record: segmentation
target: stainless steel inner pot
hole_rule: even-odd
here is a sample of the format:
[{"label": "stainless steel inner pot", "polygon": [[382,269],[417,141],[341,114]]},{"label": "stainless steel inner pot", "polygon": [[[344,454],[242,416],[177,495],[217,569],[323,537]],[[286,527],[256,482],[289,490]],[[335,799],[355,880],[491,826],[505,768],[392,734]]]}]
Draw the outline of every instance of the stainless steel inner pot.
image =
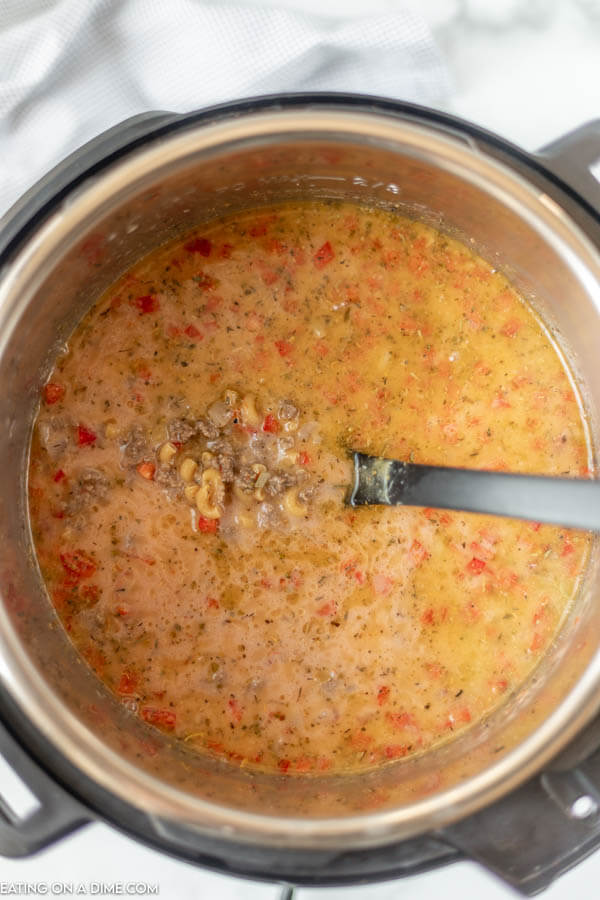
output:
[{"label": "stainless steel inner pot", "polygon": [[484,806],[516,787],[559,751],[594,716],[600,704],[600,615],[597,546],[582,580],[580,594],[553,647],[526,684],[493,715],[447,745],[414,759],[400,760],[379,771],[357,776],[265,776],[196,755],[142,724],[105,690],[72,647],[45,594],[33,552],[27,517],[26,482],[28,443],[42,383],[74,326],[98,295],[139,257],[197,224],[231,211],[302,198],[336,198],[385,207],[426,221],[462,240],[503,271],[539,311],[568,360],[588,408],[591,447],[598,445],[597,422],[600,403],[600,259],[597,248],[552,192],[544,190],[520,168],[465,135],[410,117],[334,103],[274,106],[198,121],[143,142],[73,188],[12,252],[0,275],[0,369],[3,439],[0,443],[0,685],[23,716],[59,755],[99,787],[143,813],[159,830],[183,823],[199,835],[217,835],[226,841],[283,848],[363,848],[383,845],[444,826]]}]

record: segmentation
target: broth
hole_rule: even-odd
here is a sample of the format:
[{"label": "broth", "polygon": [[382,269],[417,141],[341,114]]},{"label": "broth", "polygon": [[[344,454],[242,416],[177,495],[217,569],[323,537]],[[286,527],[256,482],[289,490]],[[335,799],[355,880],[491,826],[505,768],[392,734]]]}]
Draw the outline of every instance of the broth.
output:
[{"label": "broth", "polygon": [[428,509],[346,508],[342,500],[351,478],[350,449],[424,463],[571,476],[589,475],[589,447],[581,406],[562,358],[540,320],[500,273],[459,243],[432,228],[380,210],[324,201],[247,212],[212,223],[149,255],[126,274],[89,310],[46,383],[32,441],[29,492],[32,526],[39,562],[50,597],[70,637],[102,681],[148,724],[166,730],[195,748],[242,765],[289,774],[362,770],[429,749],[483,718],[522,684],[549,646],[578,589],[590,546],[588,534],[541,524]]}]

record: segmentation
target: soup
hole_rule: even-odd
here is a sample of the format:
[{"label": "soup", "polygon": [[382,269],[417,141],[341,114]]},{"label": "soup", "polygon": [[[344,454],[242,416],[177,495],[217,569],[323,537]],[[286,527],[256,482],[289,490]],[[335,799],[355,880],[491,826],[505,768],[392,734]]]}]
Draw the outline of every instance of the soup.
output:
[{"label": "soup", "polygon": [[32,440],[29,486],[31,521],[39,563],[52,602],[71,639],[104,684],[150,726],[167,731],[197,750],[253,768],[289,774],[358,771],[425,751],[481,720],[523,684],[551,643],[578,589],[589,549],[588,534],[536,523],[417,508],[347,508],[343,500],[351,478],[350,449],[424,463],[571,476],[590,474],[586,422],[567,367],[543,324],[502,275],[462,244],[426,225],[380,210],[324,201],[245,212],[205,226],[141,260],[100,299],[80,323],[45,386]]}]

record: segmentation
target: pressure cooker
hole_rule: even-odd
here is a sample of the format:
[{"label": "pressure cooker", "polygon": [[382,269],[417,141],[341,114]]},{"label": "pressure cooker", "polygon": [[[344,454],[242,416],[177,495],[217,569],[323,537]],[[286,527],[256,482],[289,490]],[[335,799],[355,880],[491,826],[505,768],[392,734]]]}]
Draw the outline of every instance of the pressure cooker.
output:
[{"label": "pressure cooker", "polygon": [[39,182],[0,220],[0,417],[0,752],[39,799],[38,809],[21,819],[0,799],[0,854],[16,857],[32,854],[89,822],[104,821],[158,850],[221,872],[290,884],[353,884],[400,877],[469,856],[527,894],[536,893],[600,844],[600,554],[596,543],[577,599],[548,653],[529,678],[488,718],[436,749],[363,774],[306,776],[270,775],[204,757],[142,723],[100,683],[75,650],[49,602],[35,558],[27,512],[27,449],[42,384],[75,325],[101,292],[144,253],[203,222],[237,210],[305,198],[334,198],[395,210],[458,237],[505,274],[538,311],[566,355],[585,401],[594,448],[599,447],[600,371],[600,186],[592,171],[600,156],[600,121],[590,123],[532,155],[471,124],[430,109],[385,99],[343,94],[296,94],[257,98],[182,115],[165,112],[146,113],[123,122],[76,151]]}]

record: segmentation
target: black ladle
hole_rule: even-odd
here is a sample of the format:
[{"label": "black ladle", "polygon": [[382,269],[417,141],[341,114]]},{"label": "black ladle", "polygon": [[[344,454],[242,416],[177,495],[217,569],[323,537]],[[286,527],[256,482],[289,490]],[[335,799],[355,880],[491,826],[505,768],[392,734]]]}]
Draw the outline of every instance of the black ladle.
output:
[{"label": "black ladle", "polygon": [[423,465],[371,456],[354,452],[354,482],[347,495],[346,502],[353,507],[368,505],[423,506],[497,515],[555,524],[587,530],[600,531],[600,481],[583,479],[549,477]]}]

